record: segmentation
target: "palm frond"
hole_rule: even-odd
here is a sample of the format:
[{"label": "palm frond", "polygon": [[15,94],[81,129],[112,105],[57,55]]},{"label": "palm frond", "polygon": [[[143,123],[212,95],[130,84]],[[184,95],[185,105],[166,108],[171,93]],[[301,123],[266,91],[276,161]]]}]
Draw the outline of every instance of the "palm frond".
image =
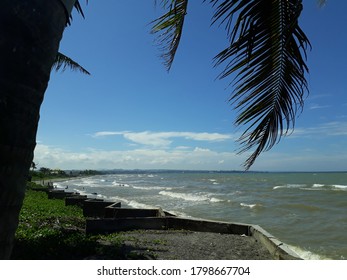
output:
[{"label": "palm frond", "polygon": [[71,70],[83,72],[81,73],[89,75],[91,74],[84,68],[76,62],[70,58],[59,52],[58,52],[54,63],[53,64],[52,69],[54,69],[57,71],[62,70],[60,71],[64,71],[67,69],[65,68],[70,68]]},{"label": "palm frond", "polygon": [[[78,0],[76,0],[75,5],[74,3],[74,7],[77,11],[77,12],[81,14],[83,18],[85,17],[81,6]],[[88,4],[88,0],[86,0],[86,4]]]},{"label": "palm frond", "polygon": [[157,42],[161,49],[160,49],[163,53],[161,56],[168,71],[169,71],[172,65],[182,34],[184,21],[187,10],[188,0],[162,0],[161,3],[163,9],[168,10],[166,13],[150,23],[153,24],[151,32],[152,34],[159,33],[157,38]]},{"label": "palm frond", "polygon": [[[82,17],[85,18],[85,16],[81,5],[80,4],[79,0],[76,0],[73,7],[76,9],[79,14],[81,14]],[[69,14],[67,18],[67,23],[65,24],[70,25],[71,25],[71,21],[73,20],[72,15],[73,14]],[[88,4],[88,0],[86,0],[86,4]]]},{"label": "palm frond", "polygon": [[308,70],[305,62],[307,50],[310,46],[310,42],[297,23],[302,10],[302,0],[296,0],[222,0],[209,0],[216,9],[213,19],[214,23],[218,22],[225,27],[230,44],[215,57],[215,66],[226,64],[223,72],[219,76],[220,80],[235,73],[233,81],[234,90],[230,99],[238,111],[238,115],[235,122],[236,126],[247,125],[246,129],[239,139],[241,146],[239,153],[254,150],[243,165],[248,170],[261,153],[270,149],[285,135],[293,128],[298,109],[302,109],[305,92],[308,91],[305,75]]}]

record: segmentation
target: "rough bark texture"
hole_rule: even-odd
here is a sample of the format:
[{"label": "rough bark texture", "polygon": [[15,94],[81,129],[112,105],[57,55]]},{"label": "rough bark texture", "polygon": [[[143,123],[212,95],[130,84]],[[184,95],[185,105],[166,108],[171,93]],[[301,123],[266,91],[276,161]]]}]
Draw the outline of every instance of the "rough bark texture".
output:
[{"label": "rough bark texture", "polygon": [[39,118],[39,111],[50,76],[51,67],[57,52],[66,21],[65,10],[59,0],[2,0],[0,12],[0,259],[8,259],[11,253],[15,231],[17,227],[19,214],[24,196],[29,167],[33,159],[33,153],[36,143],[36,135]]}]

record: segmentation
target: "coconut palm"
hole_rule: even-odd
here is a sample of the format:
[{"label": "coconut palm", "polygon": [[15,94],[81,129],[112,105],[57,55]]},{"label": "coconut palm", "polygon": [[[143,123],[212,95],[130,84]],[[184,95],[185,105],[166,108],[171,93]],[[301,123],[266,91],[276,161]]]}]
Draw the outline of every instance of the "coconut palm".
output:
[{"label": "coconut palm", "polygon": [[[230,99],[233,103],[238,113],[235,123],[238,126],[247,126],[239,139],[241,144],[240,153],[253,150],[244,165],[247,170],[251,167],[261,152],[271,149],[276,143],[294,127],[296,112],[303,107],[304,94],[307,89],[305,73],[309,71],[305,63],[306,52],[310,44],[308,39],[297,23],[303,7],[301,0],[252,0],[245,1],[239,0],[207,0],[215,10],[212,22],[225,28],[228,41],[227,47],[214,57],[215,66],[224,65],[224,69],[219,76],[220,80],[232,76],[233,93]],[[168,11],[153,22],[152,32],[159,34],[158,38],[159,44],[164,51],[162,56],[166,65],[169,70],[175,57],[183,29],[184,18],[187,14],[188,0],[161,0],[161,6]],[[320,1],[321,5],[326,1]]]},{"label": "coconut palm", "polygon": [[[33,153],[36,143],[36,135],[39,118],[39,111],[48,82],[53,64],[56,59],[61,38],[65,27],[69,20],[70,9],[74,6],[80,11],[79,2],[62,0],[2,0],[0,14],[0,110],[0,259],[9,259],[12,248],[14,236],[18,223],[19,212],[22,205],[28,174],[33,158]],[[66,8],[61,4],[66,3]]]},{"label": "coconut palm", "polygon": [[[245,164],[247,170],[262,151],[270,149],[275,143],[293,127],[296,113],[303,106],[303,95],[308,86],[304,75],[308,71],[305,60],[306,51],[310,44],[297,22],[302,10],[302,0],[207,0],[215,10],[213,23],[225,28],[229,44],[215,58],[215,66],[225,66],[219,78],[233,77],[234,92],[231,97],[239,114],[235,124],[248,126],[240,138],[241,147],[240,152],[253,150]],[[0,12],[0,89],[0,259],[9,258],[25,191],[26,179],[33,159],[40,108],[54,62],[57,61],[56,68],[65,67],[57,59],[59,45],[65,26],[70,23],[70,16],[73,6],[83,15],[79,2],[75,0],[3,0]],[[170,69],[179,44],[188,7],[188,0],[161,0],[160,3],[164,10],[164,14],[153,22],[152,32],[158,34],[158,41],[162,46],[165,65]]]}]

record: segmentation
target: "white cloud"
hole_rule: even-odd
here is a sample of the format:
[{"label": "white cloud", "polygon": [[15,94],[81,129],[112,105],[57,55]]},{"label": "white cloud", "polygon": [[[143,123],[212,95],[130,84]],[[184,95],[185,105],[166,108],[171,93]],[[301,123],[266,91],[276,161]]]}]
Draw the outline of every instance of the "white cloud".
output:
[{"label": "white cloud", "polygon": [[93,137],[100,137],[109,136],[122,135],[126,139],[138,144],[150,146],[155,147],[166,147],[171,145],[174,138],[181,138],[189,140],[213,142],[224,141],[235,138],[230,135],[230,134],[210,133],[205,132],[201,133],[191,132],[153,132],[149,131],[137,132],[132,132],[126,131],[122,132],[112,131],[102,131],[94,134],[93,133]]},{"label": "white cloud", "polygon": [[162,149],[138,149],[122,151],[118,150],[96,150],[90,149],[80,153],[68,151],[62,149],[41,144],[38,144],[35,150],[35,157],[34,161],[41,167],[43,166],[51,168],[72,169],[112,169],[116,168],[131,169],[215,169],[240,169],[240,165],[244,159],[232,152],[218,152],[207,149],[196,147],[193,149],[174,149],[170,150]]},{"label": "white cloud", "polygon": [[194,152],[198,152],[203,153],[211,152],[211,150],[197,147],[194,149]]},{"label": "white cloud", "polygon": [[191,148],[188,146],[178,146],[176,147],[175,148],[175,149],[180,150],[186,150]]},{"label": "white cloud", "polygon": [[313,104],[311,105],[310,105],[309,109],[311,110],[322,109],[329,108],[332,106],[330,105],[325,105]]},{"label": "white cloud", "polygon": [[[92,136],[99,137],[120,136],[128,140],[127,145],[120,145],[127,150],[115,148],[86,149],[82,152],[69,151],[58,147],[49,146],[39,141],[35,150],[35,162],[41,167],[68,169],[112,169],[117,168],[130,169],[209,169],[242,170],[242,165],[249,154],[238,155],[234,152],[220,151],[222,145],[208,145],[204,142],[226,141],[230,139],[234,140],[233,136],[229,134],[182,132],[131,132],[127,131],[119,132],[105,131],[96,133]],[[344,147],[339,153],[338,148],[329,149],[325,157],[323,154],[326,149],[326,144],[319,153],[312,146],[312,150],[307,150],[295,151],[295,149],[290,152],[286,151],[280,154],[273,151],[262,154],[256,162],[252,170],[323,170],[325,165],[334,169],[346,166],[347,156]],[[323,123],[318,126],[301,129],[296,129],[291,137],[301,138],[316,139],[338,136],[341,143],[347,134],[347,121],[345,122],[335,122]],[[182,139],[195,140],[191,143],[182,143]],[[172,144],[177,140],[177,145]]]},{"label": "white cloud", "polygon": [[332,94],[310,94],[307,99],[308,100],[312,101],[313,100],[328,98],[331,98],[332,96]]},{"label": "white cloud", "polygon": [[161,132],[163,133],[153,133],[146,131],[144,132],[140,132],[136,133],[132,132],[123,134],[123,137],[133,142],[144,145],[155,146],[163,147],[165,146],[169,146],[172,142],[173,141],[169,140],[170,136],[169,133]]},{"label": "white cloud", "polygon": [[[36,145],[34,162],[40,167],[44,167],[66,169],[177,169],[214,170],[218,169],[223,170],[242,170],[242,165],[246,158],[250,154],[246,153],[241,155],[231,152],[219,152],[214,150],[199,147],[179,149],[165,149],[157,148],[153,149],[115,150],[103,150],[89,149],[82,152],[74,152],[65,150],[57,147],[48,146],[41,143]],[[251,170],[284,171],[307,171],[314,170],[318,171],[331,170],[347,170],[347,153],[342,151],[338,153],[324,152],[318,153],[313,150],[306,150],[308,149],[291,152],[267,152],[261,155],[257,160]]]},{"label": "white cloud", "polygon": [[296,128],[292,134],[291,133],[290,137],[321,137],[342,136],[347,136],[347,122],[339,121],[334,121],[336,122],[331,122],[323,123],[319,125],[314,127],[300,128]]},{"label": "white cloud", "polygon": [[117,135],[122,135],[128,132],[122,132],[106,131],[100,131],[102,132],[97,132],[92,135],[92,136],[97,138],[98,137],[112,136]]},{"label": "white cloud", "polygon": [[254,165],[253,170],[285,171],[343,171],[347,169],[347,156],[346,152],[330,154],[332,153],[317,153],[307,149],[305,150],[299,150],[293,153],[266,152],[260,156]]}]

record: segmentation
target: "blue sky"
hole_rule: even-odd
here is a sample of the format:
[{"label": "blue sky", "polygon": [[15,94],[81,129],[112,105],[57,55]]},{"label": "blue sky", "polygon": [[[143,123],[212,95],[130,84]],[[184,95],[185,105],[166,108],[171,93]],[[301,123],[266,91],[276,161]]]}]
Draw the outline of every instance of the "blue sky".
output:
[{"label": "blue sky", "polygon": [[[210,5],[199,0],[191,0],[180,47],[170,73],[165,70],[148,23],[161,13],[152,0],[106,0],[101,1],[90,1],[84,8],[86,19],[75,13],[72,25],[66,29],[59,50],[77,61],[91,72],[91,77],[74,72],[53,73],[42,106],[34,161],[41,167],[68,169],[111,169],[116,168],[131,169],[140,168],[238,170],[242,170],[242,165],[248,154],[237,155],[239,146],[235,141],[244,129],[233,126],[236,114],[228,100],[233,88],[229,86],[230,80],[216,80],[221,68],[213,68],[212,58],[227,45],[225,32],[217,26],[210,26],[212,9]],[[308,78],[310,94],[306,100],[304,110],[297,118],[294,132],[269,151],[262,154],[251,169],[269,171],[338,171],[347,170],[347,69],[347,56],[345,52],[347,45],[346,17],[347,1],[331,1],[323,8],[318,8],[316,1],[306,0],[304,4],[304,11],[300,22],[313,47],[307,58],[310,71]]]}]

